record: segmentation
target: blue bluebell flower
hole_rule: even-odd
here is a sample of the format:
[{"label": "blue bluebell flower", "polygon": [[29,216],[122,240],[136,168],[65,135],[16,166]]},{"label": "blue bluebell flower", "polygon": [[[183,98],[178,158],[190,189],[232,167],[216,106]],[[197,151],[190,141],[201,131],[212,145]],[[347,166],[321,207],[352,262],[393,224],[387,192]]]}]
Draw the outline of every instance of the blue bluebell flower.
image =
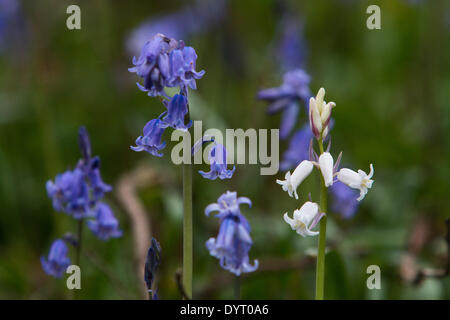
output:
[{"label": "blue bluebell flower", "polygon": [[55,277],[60,278],[66,270],[66,269],[70,264],[70,260],[68,256],[68,249],[64,241],[60,239],[56,239],[51,246],[48,258],[41,256],[41,262],[43,269],[47,274]]},{"label": "blue bluebell flower", "polygon": [[221,224],[217,238],[211,238],[206,242],[206,246],[212,255],[220,260],[220,267],[231,272],[238,276],[242,273],[253,272],[258,268],[258,260],[255,260],[253,265],[250,264],[248,254],[252,244],[252,240],[250,236],[250,226],[247,220],[240,212],[239,205],[245,203],[251,207],[251,200],[243,196],[238,198],[236,192],[228,192],[220,196],[217,203],[210,204],[205,210],[205,214],[208,215],[212,212],[217,211],[216,217],[220,219]]},{"label": "blue bluebell flower", "polygon": [[204,178],[212,180],[219,178],[222,180],[225,179],[231,179],[236,168],[234,165],[232,170],[227,170],[227,159],[226,150],[224,146],[215,142],[211,149],[210,153],[208,157],[210,164],[210,172],[198,171]]},{"label": "blue bluebell flower", "polygon": [[282,86],[278,87],[261,90],[258,94],[256,98],[270,102],[270,104],[267,110],[270,115],[279,112],[283,112],[282,121],[280,127],[280,136],[283,140],[288,137],[296,123],[299,110],[299,101],[303,101],[306,106],[311,95],[309,87],[310,77],[306,72],[301,69],[295,69],[284,74]]},{"label": "blue bluebell flower", "polygon": [[156,96],[160,95],[165,96],[164,87],[167,86],[170,80],[170,71],[169,52],[183,45],[182,44],[161,34],[156,34],[151,40],[146,43],[142,49],[141,54],[139,58],[133,57],[133,61],[134,67],[128,69],[130,72],[134,72],[140,77],[144,79],[144,84],[137,83],[137,85],[142,91],[147,92],[149,96]]},{"label": "blue bluebell flower", "polygon": [[186,131],[192,126],[192,121],[190,121],[185,126],[185,117],[188,112],[187,100],[185,96],[180,94],[175,94],[169,102],[163,100],[163,102],[167,109],[167,111],[162,119],[162,120],[166,125],[171,127],[177,130]]},{"label": "blue bluebell flower", "polygon": [[89,228],[99,239],[103,240],[107,240],[110,238],[117,238],[122,236],[122,232],[119,228],[119,222],[115,217],[111,209],[106,203],[99,202],[96,207],[95,219],[87,222]]},{"label": "blue bluebell flower", "polygon": [[332,197],[331,207],[332,211],[341,214],[343,218],[349,218],[353,217],[357,210],[360,202],[356,200],[359,196],[359,192],[349,187],[343,183],[339,181],[333,183],[331,187]]},{"label": "blue bluebell flower", "polygon": [[282,160],[280,164],[280,168],[282,171],[286,171],[290,170],[295,167],[301,162],[309,159],[309,145],[311,140],[314,136],[309,126],[305,124],[303,127],[295,132],[291,138],[288,149],[284,152]]},{"label": "blue bluebell flower", "polygon": [[73,216],[76,220],[82,218],[89,213],[89,192],[87,184],[85,183],[83,170],[77,168],[72,171],[69,170],[61,174],[57,175],[54,182],[50,180],[46,182],[46,188],[48,195],[52,200],[53,206],[56,211],[63,212]]},{"label": "blue bluebell flower", "polygon": [[79,144],[82,157],[79,161],[77,167],[83,170],[86,179],[89,183],[89,187],[91,191],[91,195],[93,196],[93,204],[100,200],[104,195],[104,193],[110,192],[113,188],[111,186],[103,182],[100,173],[100,158],[97,156],[92,158],[91,146],[90,139],[87,131],[84,126],[79,128]]},{"label": "blue bluebell flower", "polygon": [[170,66],[171,70],[170,77],[170,86],[178,86],[184,90],[188,87],[194,90],[196,89],[196,79],[202,78],[206,71],[203,70],[198,72],[195,70],[196,64],[197,55],[195,51],[192,47],[184,47],[184,48],[171,51],[170,56]]},{"label": "blue bluebell flower", "polygon": [[166,142],[161,142],[162,136],[166,126],[160,118],[153,119],[146,124],[143,130],[143,136],[139,136],[136,141],[136,146],[130,146],[131,149],[137,152],[145,151],[155,156],[161,157],[164,155],[160,151],[166,146]]}]

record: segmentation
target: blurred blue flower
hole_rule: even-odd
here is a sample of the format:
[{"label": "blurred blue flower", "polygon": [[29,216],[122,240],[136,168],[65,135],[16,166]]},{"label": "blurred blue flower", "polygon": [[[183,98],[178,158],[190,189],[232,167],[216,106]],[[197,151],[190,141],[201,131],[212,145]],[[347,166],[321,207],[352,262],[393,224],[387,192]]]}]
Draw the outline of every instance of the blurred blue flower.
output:
[{"label": "blurred blue flower", "polygon": [[349,218],[353,217],[357,210],[360,202],[356,200],[359,196],[359,192],[349,187],[343,183],[337,180],[330,188],[333,196],[332,198],[331,207],[332,211],[336,212],[341,214],[343,218]]},{"label": "blurred blue flower", "polygon": [[72,171],[69,170],[61,174],[57,175],[54,182],[50,180],[46,182],[46,188],[48,195],[52,200],[54,209],[57,211],[62,212],[61,211],[73,216],[76,219],[80,219],[89,213],[89,191],[84,179],[84,174],[82,170],[77,168]]},{"label": "blurred blue flower", "polygon": [[196,79],[202,78],[206,71],[203,70],[199,72],[195,71],[196,65],[197,55],[195,51],[192,47],[185,47],[182,49],[178,49],[171,51],[170,56],[170,86],[178,86],[184,90],[188,87],[196,91]]},{"label": "blurred blue flower", "polygon": [[290,70],[304,66],[306,53],[306,46],[302,36],[303,23],[301,21],[297,16],[293,16],[285,15],[280,22],[279,31],[280,36],[276,48],[276,53],[277,59],[281,64],[283,70]]},{"label": "blurred blue flower", "polygon": [[185,117],[188,112],[187,100],[185,96],[180,94],[178,94],[173,96],[170,102],[164,101],[163,102],[167,109],[167,113],[165,115],[162,120],[166,125],[178,130],[186,131],[192,126],[192,121],[185,125]]},{"label": "blurred blue flower", "polygon": [[100,202],[96,208],[95,220],[89,220],[87,223],[89,228],[99,239],[103,240],[107,240],[110,238],[117,238],[122,236],[122,231],[118,229],[119,225],[118,221],[115,217],[111,209],[107,204]]},{"label": "blurred blue flower", "polygon": [[43,269],[47,274],[55,277],[60,278],[66,270],[66,269],[70,264],[70,260],[68,256],[68,249],[66,245],[62,239],[56,239],[51,246],[49,254],[47,259],[43,256],[41,256],[41,262]]},{"label": "blurred blue flower", "polygon": [[161,157],[164,155],[158,151],[162,150],[165,146],[167,142],[161,142],[162,135],[165,129],[165,125],[160,118],[149,120],[145,126],[143,130],[143,136],[139,136],[136,141],[136,146],[130,146],[131,149],[137,152],[145,151],[155,156]]},{"label": "blurred blue flower", "polygon": [[179,11],[164,15],[151,17],[145,21],[132,31],[126,41],[127,49],[133,54],[138,53],[142,46],[149,40],[149,36],[159,33],[165,34],[167,36],[176,39],[185,39],[193,34],[197,34],[209,32],[216,26],[220,24],[226,14],[227,0],[198,0],[192,5],[187,6]]},{"label": "blurred blue flower", "polygon": [[309,87],[310,77],[307,73],[300,68],[284,73],[282,86],[278,87],[261,90],[257,95],[257,99],[269,101],[270,104],[267,110],[270,115],[279,112],[283,112],[282,121],[280,127],[280,137],[286,140],[296,123],[299,110],[299,101],[303,100],[306,106],[311,95]]},{"label": "blurred blue flower", "polygon": [[81,153],[83,157],[79,161],[77,167],[81,169],[84,173],[89,185],[93,199],[91,204],[93,205],[103,197],[105,192],[109,192],[113,189],[111,186],[104,183],[101,177],[100,172],[100,159],[98,156],[91,158],[91,148],[90,139],[87,131],[84,126],[79,128],[79,144]]},{"label": "blurred blue flower", "polygon": [[144,79],[144,86],[137,82],[137,85],[142,91],[147,92],[149,96],[156,96],[160,95],[165,96],[164,87],[169,83],[170,73],[169,52],[174,49],[178,48],[181,44],[177,41],[160,34],[156,34],[150,41],[146,42],[142,49],[139,58],[133,57],[133,62],[134,66],[128,70],[135,73],[140,77]]},{"label": "blurred blue flower", "polygon": [[218,178],[222,179],[231,179],[236,168],[234,165],[232,170],[227,170],[227,159],[226,150],[224,146],[215,142],[212,147],[208,158],[210,163],[210,172],[198,171],[202,176],[207,179],[214,180]]},{"label": "blurred blue flower", "polygon": [[314,136],[308,124],[295,132],[291,138],[288,149],[284,152],[282,160],[280,164],[280,169],[283,171],[287,171],[297,166],[301,161],[309,159],[309,145],[311,140]]},{"label": "blurred blue flower", "polygon": [[258,268],[258,260],[255,260],[253,265],[250,264],[248,254],[252,244],[252,240],[250,236],[250,226],[248,222],[240,212],[239,205],[245,203],[251,206],[251,200],[245,197],[237,197],[236,192],[228,192],[220,196],[217,203],[210,204],[205,210],[205,214],[208,215],[214,211],[219,211],[216,215],[220,220],[221,224],[217,238],[211,238],[206,242],[206,246],[212,255],[220,260],[220,267],[231,272],[238,276],[242,273],[253,272]]}]

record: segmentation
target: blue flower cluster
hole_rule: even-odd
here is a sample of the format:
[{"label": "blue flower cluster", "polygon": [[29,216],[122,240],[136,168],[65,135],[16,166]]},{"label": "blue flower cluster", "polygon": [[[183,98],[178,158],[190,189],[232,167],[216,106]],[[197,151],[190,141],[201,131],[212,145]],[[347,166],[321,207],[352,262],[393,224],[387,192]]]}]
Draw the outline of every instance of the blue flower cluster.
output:
[{"label": "blue flower cluster", "polygon": [[[128,69],[136,74],[143,79],[143,85],[137,82],[137,86],[143,91],[147,92],[149,96],[160,96],[164,99],[163,103],[166,109],[157,119],[150,120],[145,126],[143,131],[143,135],[138,137],[135,142],[136,146],[131,146],[131,149],[138,152],[145,151],[152,155],[160,157],[164,155],[160,152],[166,146],[166,142],[161,142],[162,136],[166,128],[170,127],[176,130],[187,131],[192,125],[191,120],[185,125],[185,118],[188,117],[188,89],[197,90],[196,80],[202,78],[206,71],[196,71],[196,65],[197,55],[194,49],[185,45],[183,41],[178,41],[158,33],[151,40],[146,42],[142,49],[139,58],[134,57],[133,60],[134,67]],[[179,93],[170,98],[166,93],[164,88],[176,87],[179,89]]]},{"label": "blue flower cluster", "polygon": [[[122,233],[119,229],[118,222],[109,206],[105,203],[101,201],[105,193],[110,192],[113,188],[103,182],[100,173],[100,160],[98,156],[91,157],[91,147],[89,137],[85,127],[81,127],[79,131],[79,143],[82,156],[74,170],[69,170],[56,176],[54,181],[49,180],[46,184],[47,193],[52,200],[53,207],[56,211],[65,213],[77,220],[88,218],[87,224],[90,230],[100,239],[105,240],[120,237]],[[44,271],[48,274],[59,277],[61,273],[61,269],[69,263],[70,261],[66,254],[68,250],[63,240],[59,239],[53,242],[47,261],[42,256],[41,260]]]},{"label": "blue flower cluster", "polygon": [[253,265],[250,264],[248,254],[252,244],[252,240],[250,236],[250,226],[245,217],[241,214],[239,204],[248,204],[251,208],[251,200],[245,197],[238,197],[236,192],[227,191],[219,197],[217,203],[209,204],[204,211],[207,216],[212,212],[217,211],[216,217],[220,219],[221,224],[217,238],[211,238],[206,242],[206,246],[212,255],[220,260],[220,267],[231,272],[238,276],[242,273],[254,272],[258,267],[258,260],[255,260]]}]

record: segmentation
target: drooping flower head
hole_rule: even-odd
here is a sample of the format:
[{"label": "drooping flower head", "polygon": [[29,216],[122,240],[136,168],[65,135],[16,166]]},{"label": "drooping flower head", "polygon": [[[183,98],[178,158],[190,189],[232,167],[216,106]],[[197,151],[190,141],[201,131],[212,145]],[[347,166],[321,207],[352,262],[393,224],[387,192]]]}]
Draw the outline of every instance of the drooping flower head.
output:
[{"label": "drooping flower head", "polygon": [[308,160],[309,154],[308,150],[310,142],[313,137],[313,135],[309,127],[310,126],[305,125],[299,130],[294,133],[289,143],[288,149],[284,152],[282,161],[280,164],[280,169],[284,171],[289,170],[293,168],[299,163],[304,160]]},{"label": "drooping flower head", "polygon": [[168,126],[172,127],[174,129],[183,131],[187,131],[192,125],[192,121],[189,121],[188,124],[185,124],[185,117],[188,112],[187,100],[185,96],[181,94],[175,94],[169,102],[163,100],[163,102],[167,109],[167,111],[162,119],[163,123]]},{"label": "drooping flower head", "polygon": [[346,168],[342,168],[337,174],[338,180],[342,182],[351,188],[359,189],[360,195],[356,200],[360,201],[364,198],[368,191],[372,186],[374,180],[371,179],[374,173],[373,165],[370,163],[370,173],[367,175],[363,170],[359,170],[356,172],[350,169]]},{"label": "drooping flower head", "polygon": [[136,140],[136,146],[129,147],[134,151],[138,152],[145,151],[155,156],[161,157],[164,155],[160,152],[165,146],[167,142],[161,142],[162,135],[166,126],[160,118],[149,120],[145,126],[143,130],[143,136],[139,136]]},{"label": "drooping flower head", "polygon": [[164,87],[168,85],[170,81],[170,66],[169,55],[170,51],[183,46],[183,43],[167,37],[162,34],[157,34],[145,44],[138,59],[133,56],[133,62],[134,66],[128,70],[135,73],[140,77],[144,79],[144,85],[137,83],[137,86],[143,91],[148,92],[149,96],[165,95],[164,91]]},{"label": "drooping flower head", "polygon": [[115,217],[111,209],[107,204],[101,202],[96,206],[95,219],[93,220],[89,220],[87,223],[89,228],[99,239],[103,240],[107,240],[110,238],[117,238],[122,236],[122,232],[119,228],[119,222]]},{"label": "drooping flower head", "polygon": [[186,46],[185,48],[173,50],[170,54],[170,86],[177,86],[186,91],[188,87],[194,90],[197,90],[196,81],[194,80],[202,78],[205,73],[204,70],[198,72],[195,70],[196,66],[197,55],[194,48]]},{"label": "drooping flower head", "polygon": [[276,180],[276,182],[282,186],[283,191],[287,191],[290,197],[295,196],[295,199],[298,199],[297,188],[301,183],[312,171],[314,166],[312,162],[308,160],[303,160],[296,168],[291,176],[290,170],[285,174],[285,180]]},{"label": "drooping flower head", "polygon": [[207,179],[214,180],[218,178],[222,179],[230,179],[235,171],[236,167],[234,165],[232,170],[227,170],[227,159],[226,150],[224,146],[218,143],[214,143],[209,154],[210,170],[209,172],[199,171],[202,176]]},{"label": "drooping flower head", "polygon": [[332,193],[332,198],[331,207],[332,211],[340,214],[344,218],[351,218],[356,212],[359,205],[359,201],[357,199],[359,195],[357,191],[352,189],[343,183],[337,180],[330,189]]},{"label": "drooping flower head", "polygon": [[50,180],[46,182],[46,188],[48,195],[52,200],[53,206],[56,211],[63,212],[73,216],[75,219],[79,219],[83,217],[88,213],[90,204],[88,187],[84,179],[84,174],[82,170],[77,167],[74,171],[69,170],[61,174],[57,175],[54,182]]},{"label": "drooping flower head", "polygon": [[270,114],[272,114],[283,111],[281,126],[280,124],[280,137],[283,139],[287,138],[294,127],[296,123],[299,110],[299,101],[302,100],[306,102],[310,96],[309,84],[310,80],[310,76],[306,72],[301,69],[295,69],[284,74],[282,86],[278,87],[261,90],[258,94],[256,98],[270,102],[270,104],[267,110]]},{"label": "drooping flower head", "polygon": [[211,255],[219,259],[222,268],[231,272],[238,276],[242,273],[252,272],[256,270],[259,262],[255,260],[253,265],[250,264],[248,254],[252,244],[252,240],[250,236],[250,226],[248,222],[240,212],[239,205],[245,203],[251,206],[251,200],[245,197],[237,197],[236,192],[228,192],[220,196],[217,203],[210,204],[205,210],[205,214],[208,215],[212,212],[217,211],[216,217],[220,219],[221,224],[217,238],[211,238],[205,243]]},{"label": "drooping flower head", "polygon": [[47,258],[41,255],[41,262],[43,269],[47,274],[55,277],[60,278],[66,270],[66,269],[70,264],[70,260],[68,256],[68,249],[64,241],[60,239],[56,239],[51,246],[50,251]]},{"label": "drooping flower head", "polygon": [[318,204],[309,201],[304,203],[302,207],[294,211],[293,218],[290,218],[287,213],[284,214],[284,218],[285,222],[289,224],[293,230],[294,230],[300,235],[304,237],[307,236],[314,236],[320,233],[319,232],[310,230],[314,228],[323,216],[325,214],[320,213]]},{"label": "drooping flower head", "polygon": [[109,192],[113,189],[111,186],[103,182],[100,172],[100,159],[98,156],[92,157],[90,138],[89,139],[88,133],[85,127],[80,127],[79,132],[79,144],[81,153],[83,157],[79,161],[77,167],[81,169],[84,173],[93,198],[92,201],[92,206],[103,197],[105,193]]}]

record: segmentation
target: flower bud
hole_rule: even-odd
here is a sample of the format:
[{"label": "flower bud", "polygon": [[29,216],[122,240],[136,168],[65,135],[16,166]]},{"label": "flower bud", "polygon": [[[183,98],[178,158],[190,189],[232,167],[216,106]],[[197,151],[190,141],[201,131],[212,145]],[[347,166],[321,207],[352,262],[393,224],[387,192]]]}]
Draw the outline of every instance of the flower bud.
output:
[{"label": "flower bud", "polygon": [[320,88],[317,94],[316,98],[311,97],[309,104],[309,114],[310,126],[313,133],[317,139],[326,137],[329,130],[328,125],[330,121],[332,108],[335,106],[335,102],[330,102],[326,103],[324,100],[325,90],[322,88]]}]

